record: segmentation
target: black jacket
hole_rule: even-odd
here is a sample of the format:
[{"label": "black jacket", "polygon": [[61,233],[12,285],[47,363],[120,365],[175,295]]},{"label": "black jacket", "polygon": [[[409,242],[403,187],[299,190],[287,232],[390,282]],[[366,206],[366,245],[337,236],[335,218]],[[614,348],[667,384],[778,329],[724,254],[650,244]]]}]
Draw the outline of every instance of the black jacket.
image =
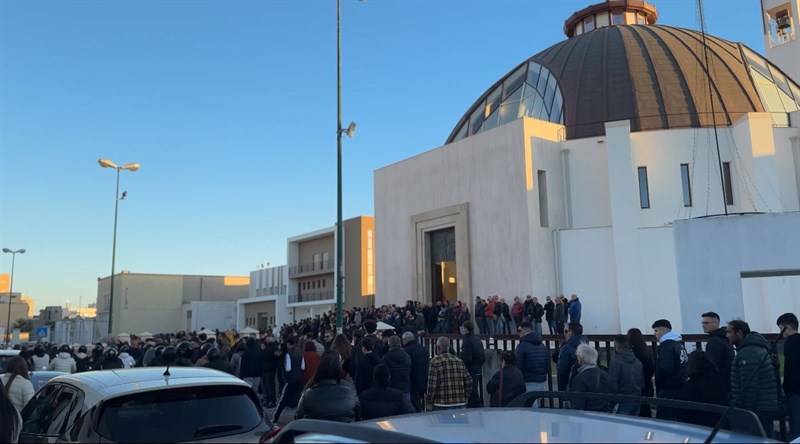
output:
[{"label": "black jacket", "polygon": [[787,338],[784,347],[784,354],[785,358],[784,367],[784,376],[783,389],[786,394],[790,394],[800,395],[800,334],[797,333]]},{"label": "black jacket", "polygon": [[[578,370],[578,373],[571,379],[569,390],[571,392],[611,393],[611,379],[608,373],[597,367],[591,367],[582,371]],[[572,401],[573,407],[577,409],[593,411],[610,412],[612,408],[611,402],[596,400],[577,399]]]},{"label": "black jacket", "polygon": [[234,372],[227,359],[218,358],[214,360],[210,361],[203,365],[203,367],[217,370],[228,373],[234,376]]},{"label": "black jacket", "polygon": [[376,387],[365,391],[358,395],[361,407],[362,415],[362,419],[366,420],[394,416],[416,412],[409,401],[401,391],[390,388],[382,388]]},{"label": "black jacket", "polygon": [[[487,384],[486,389],[490,396],[490,407],[505,407],[514,399],[518,396],[526,392],[526,387],[522,371],[515,366],[509,365],[496,372]],[[502,370],[502,399],[500,399],[501,392],[500,387],[500,380]]]},{"label": "black jacket", "polygon": [[271,342],[266,347],[262,352],[263,363],[262,367],[262,371],[266,373],[269,372],[275,372],[280,366],[280,352],[276,357],[276,354],[279,350],[279,344],[275,341]]},{"label": "black jacket", "polygon": [[372,388],[373,384],[373,375],[375,367],[383,362],[374,352],[372,352],[362,357],[361,360],[357,366],[357,371],[354,380],[356,391],[359,394],[368,389]]},{"label": "black jacket", "polygon": [[[351,366],[349,370],[349,373],[354,376],[356,375],[358,370],[357,368],[359,363],[364,357],[360,341],[352,348],[352,355]],[[387,351],[386,347],[382,341],[378,340],[375,344],[372,354],[374,354],[381,359]],[[369,336],[375,337],[374,333],[373,335],[366,335]],[[363,341],[363,338],[360,340]],[[372,378],[372,375],[369,377]]]},{"label": "black jacket", "polygon": [[262,355],[257,345],[252,346],[247,348],[241,357],[240,372],[240,378],[257,377],[261,377],[262,373]]},{"label": "black jacket", "polygon": [[655,378],[656,388],[659,393],[663,390],[674,392],[680,392],[683,386],[684,374],[684,365],[686,361],[686,352],[681,342],[674,340],[662,340],[659,346],[655,372]]},{"label": "black jacket", "polygon": [[[295,383],[299,384],[302,380],[302,370],[303,354],[297,346],[295,346],[285,352],[290,356],[291,369],[286,375],[286,383]],[[285,357],[280,361],[278,362],[283,362],[285,359]],[[282,368],[284,368],[282,364]]]},{"label": "black jacket", "polygon": [[325,379],[303,391],[295,415],[295,419],[304,419],[302,418],[343,422],[353,422],[360,419],[360,406],[358,398],[350,385],[342,382],[338,383],[334,380]]},{"label": "black jacket", "polygon": [[609,365],[609,374],[611,381],[611,392],[616,394],[632,396],[640,396],[644,383],[644,376],[642,363],[636,358],[632,350],[628,350],[616,354]]},{"label": "black jacket", "polygon": [[482,373],[482,370],[485,359],[484,347],[482,342],[472,331],[464,336],[461,349],[461,357],[468,371],[472,375],[477,375]]},{"label": "black jacket", "polygon": [[427,351],[416,339],[404,345],[404,348],[411,358],[411,388],[414,390],[426,390],[428,381],[429,359]]},{"label": "black jacket", "polygon": [[[729,388],[725,386],[723,379],[717,375],[712,374],[710,375],[698,375],[690,376],[684,385],[679,397],[680,400],[711,404],[728,405],[728,398]],[[678,421],[688,423],[713,427],[719,419],[720,415],[716,413],[677,409],[675,412]]]},{"label": "black jacket", "polygon": [[396,389],[404,393],[410,393],[411,389],[411,384],[410,380],[411,374],[411,358],[403,348],[397,347],[389,349],[383,359],[383,363],[388,369],[390,373],[390,388]]},{"label": "black jacket", "polygon": [[550,301],[545,303],[544,308],[545,316],[545,320],[548,321],[554,320],[554,315],[555,305],[553,301],[552,300]]},{"label": "black jacket", "polygon": [[718,371],[720,378],[724,384],[728,393],[730,392],[730,380],[731,368],[735,355],[733,345],[729,343],[726,337],[726,328],[722,327],[709,333],[710,337],[706,349],[706,357],[714,364]]}]

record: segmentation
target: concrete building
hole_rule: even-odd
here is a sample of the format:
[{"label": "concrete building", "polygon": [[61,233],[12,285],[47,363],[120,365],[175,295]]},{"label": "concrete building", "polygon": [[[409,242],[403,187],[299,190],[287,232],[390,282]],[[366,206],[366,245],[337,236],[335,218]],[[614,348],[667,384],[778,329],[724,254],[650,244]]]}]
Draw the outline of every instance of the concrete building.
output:
[{"label": "concrete building", "polygon": [[[15,291],[11,296],[11,329],[13,332],[13,324],[20,319],[29,319],[30,306],[28,301],[26,301],[26,297]],[[5,339],[9,309],[9,294],[7,288],[4,293],[0,293],[0,342],[3,342]]]},{"label": "concrete building", "polygon": [[[376,304],[402,303],[411,297],[421,301],[460,300],[471,306],[475,296],[580,295],[583,303],[583,325],[588,333],[616,333],[636,326],[647,333],[653,320],[668,317],[676,328],[688,333],[700,332],[699,313],[714,309],[726,318],[747,317],[750,295],[771,299],[770,306],[800,310],[800,252],[791,236],[800,232],[800,127],[800,89],[795,78],[748,47],[708,35],[706,47],[698,31],[657,25],[656,7],[639,1],[610,1],[587,7],[566,20],[564,31],[569,38],[533,56],[491,86],[458,121],[444,145],[375,171],[375,199],[377,275]],[[776,247],[767,261],[715,260],[712,251],[723,255],[736,245],[736,255],[755,242]],[[750,284],[747,276],[781,279],[779,283]],[[761,215],[706,217],[742,213],[769,213]],[[753,327],[770,332],[774,322]],[[703,286],[699,276],[716,284]],[[702,247],[707,254],[696,260]]]},{"label": "concrete building", "polygon": [[250,282],[249,297],[237,301],[237,329],[240,330],[246,327],[262,330],[274,329],[275,326],[279,326],[291,319],[290,314],[287,310],[288,294],[288,268],[285,264],[280,266],[264,268],[250,272]]},{"label": "concrete building", "polygon": [[800,14],[800,0],[761,0],[762,14],[766,55],[767,59],[778,67],[791,78],[797,82],[800,77],[800,44],[798,40],[798,29]]},{"label": "concrete building", "polygon": [[40,309],[39,320],[40,322],[45,324],[50,323],[54,323],[61,320],[64,316],[63,315],[63,308],[59,306],[48,306],[41,310]]},{"label": "concrete building", "polygon": [[[115,275],[112,334],[116,335],[122,332],[133,334],[145,331],[153,333],[172,332],[189,329],[197,325],[211,329],[225,329],[235,320],[236,301],[247,296],[249,285],[249,277],[230,276],[172,275],[123,272]],[[98,279],[96,331],[95,338],[107,336],[109,308],[110,277]],[[206,314],[213,307],[221,311],[219,316],[210,317]],[[219,302],[228,302],[228,309],[220,309]],[[201,304],[191,305],[194,301]],[[214,304],[203,305],[207,302]]]},{"label": "concrete building", "polygon": [[[287,310],[291,312],[290,320],[302,319],[322,314],[328,310],[335,309],[336,301],[335,262],[336,252],[336,232],[335,226],[289,238],[287,247],[288,291]],[[344,246],[343,255],[343,296],[345,308],[368,306],[374,303],[375,286],[374,253],[374,218],[369,216],[360,216],[343,221]]]}]

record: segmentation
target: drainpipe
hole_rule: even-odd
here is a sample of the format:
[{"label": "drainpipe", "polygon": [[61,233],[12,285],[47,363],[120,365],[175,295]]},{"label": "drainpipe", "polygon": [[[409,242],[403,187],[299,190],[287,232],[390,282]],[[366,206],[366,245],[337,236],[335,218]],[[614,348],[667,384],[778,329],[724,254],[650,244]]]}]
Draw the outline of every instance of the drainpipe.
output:
[{"label": "drainpipe", "polygon": [[564,195],[565,209],[566,225],[569,229],[573,227],[572,216],[571,187],[570,172],[569,155],[570,149],[561,149],[562,159],[562,171]]},{"label": "drainpipe", "polygon": [[798,196],[798,201],[800,204],[800,136],[791,136],[790,139],[793,150],[794,158],[795,177],[796,185]]},{"label": "drainpipe", "polygon": [[560,246],[559,237],[561,229],[557,228],[552,231],[553,237],[553,250],[555,274],[556,292],[554,298],[561,294],[562,284],[562,274],[560,258]]}]

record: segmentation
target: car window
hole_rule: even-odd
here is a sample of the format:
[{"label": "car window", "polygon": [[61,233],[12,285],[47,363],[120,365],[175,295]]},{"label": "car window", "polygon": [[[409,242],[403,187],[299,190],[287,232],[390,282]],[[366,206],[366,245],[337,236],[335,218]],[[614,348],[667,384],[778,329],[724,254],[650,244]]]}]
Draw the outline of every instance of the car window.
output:
[{"label": "car window", "polygon": [[52,403],[53,407],[53,411],[49,418],[49,423],[46,434],[58,436],[65,432],[69,424],[69,420],[78,409],[78,395],[76,391],[71,388],[64,386],[61,391],[57,393]]},{"label": "car window", "polygon": [[23,433],[36,434],[44,434],[49,426],[49,421],[45,421],[53,412],[52,402],[60,388],[58,384],[53,384],[38,391],[25,406],[21,414],[23,421]]},{"label": "car window", "polygon": [[156,437],[163,442],[179,442],[240,434],[252,430],[262,422],[262,412],[249,387],[227,386],[199,386],[160,390],[128,395],[106,401],[102,404],[97,429],[100,435],[110,440],[120,442],[151,442]]}]

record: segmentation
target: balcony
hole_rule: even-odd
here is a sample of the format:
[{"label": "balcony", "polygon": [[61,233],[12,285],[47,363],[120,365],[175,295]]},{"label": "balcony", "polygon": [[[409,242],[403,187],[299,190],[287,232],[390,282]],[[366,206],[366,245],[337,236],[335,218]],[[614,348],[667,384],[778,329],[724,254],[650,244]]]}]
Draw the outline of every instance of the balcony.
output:
[{"label": "balcony", "polygon": [[334,261],[329,260],[327,261],[321,261],[289,267],[289,277],[294,278],[307,277],[322,274],[334,273]]},{"label": "balcony", "polygon": [[288,304],[293,304],[298,303],[319,301],[334,300],[334,295],[333,291],[329,291],[315,292],[306,292],[299,294],[293,294],[288,296]]}]

